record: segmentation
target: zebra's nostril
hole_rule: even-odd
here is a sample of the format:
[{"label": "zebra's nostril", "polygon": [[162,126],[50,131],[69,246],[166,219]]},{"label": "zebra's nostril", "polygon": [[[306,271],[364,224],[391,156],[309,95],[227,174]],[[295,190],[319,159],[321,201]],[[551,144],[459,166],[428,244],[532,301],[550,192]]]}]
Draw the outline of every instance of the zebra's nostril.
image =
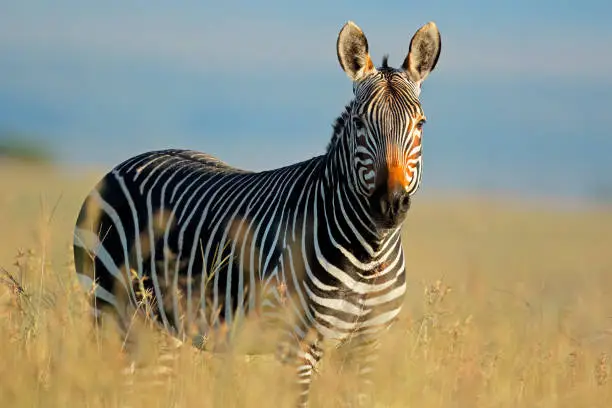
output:
[{"label": "zebra's nostril", "polygon": [[400,208],[405,211],[409,209],[410,205],[410,196],[407,194],[403,196],[400,201]]}]

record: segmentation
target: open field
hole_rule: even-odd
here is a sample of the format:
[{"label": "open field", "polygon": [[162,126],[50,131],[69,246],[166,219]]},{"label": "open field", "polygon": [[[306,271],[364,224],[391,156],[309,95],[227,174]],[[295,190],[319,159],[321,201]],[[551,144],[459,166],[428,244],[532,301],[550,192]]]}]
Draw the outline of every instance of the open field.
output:
[{"label": "open field", "polygon": [[[402,318],[385,339],[378,372],[377,407],[609,407],[612,394],[612,211],[565,211],[506,204],[480,199],[445,200],[416,198],[405,230],[409,288]],[[211,357],[184,350],[175,380],[158,388],[137,375],[134,386],[127,388],[121,370],[120,340],[91,331],[83,297],[78,291],[72,269],[70,248],[72,228],[80,203],[100,174],[68,175],[48,169],[12,164],[0,164],[0,265],[21,281],[20,288],[10,283],[0,284],[0,407],[170,407],[239,407],[282,406],[288,395],[282,390],[291,378],[285,368],[266,356],[247,361],[239,356]],[[335,374],[338,364],[326,362],[314,387],[314,407],[337,407],[337,394],[348,385]]]}]

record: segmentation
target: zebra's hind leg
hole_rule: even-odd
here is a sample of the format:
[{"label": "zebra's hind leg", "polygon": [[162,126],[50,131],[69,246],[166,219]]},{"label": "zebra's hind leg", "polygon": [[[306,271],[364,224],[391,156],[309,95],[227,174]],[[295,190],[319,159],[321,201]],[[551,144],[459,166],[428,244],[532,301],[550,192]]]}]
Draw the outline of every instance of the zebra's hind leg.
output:
[{"label": "zebra's hind leg", "polygon": [[134,307],[128,305],[123,313],[120,313],[116,321],[116,328],[121,340],[121,350],[124,362],[122,373],[124,377],[124,383],[129,393],[133,393],[137,387],[139,392],[155,389],[166,388],[176,371],[177,365],[184,343],[177,337],[138,312]]},{"label": "zebra's hind leg", "polygon": [[[168,400],[167,406],[177,406],[172,402],[181,386],[178,377],[188,354],[183,354],[193,348],[188,344],[185,344],[173,336],[163,331],[146,335],[147,339],[140,342],[138,350],[126,351],[124,355],[127,361],[123,373],[123,395],[126,399],[125,406],[131,405],[133,408],[150,403],[152,396]],[[193,347],[194,354],[200,352]]]}]

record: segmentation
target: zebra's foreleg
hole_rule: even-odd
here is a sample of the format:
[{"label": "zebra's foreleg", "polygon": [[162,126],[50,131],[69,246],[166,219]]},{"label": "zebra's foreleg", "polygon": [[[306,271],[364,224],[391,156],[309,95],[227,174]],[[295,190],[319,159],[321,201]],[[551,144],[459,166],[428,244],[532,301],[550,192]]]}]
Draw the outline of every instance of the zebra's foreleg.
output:
[{"label": "zebra's foreleg", "polygon": [[318,364],[323,355],[323,350],[321,347],[321,337],[311,329],[303,339],[291,330],[284,332],[276,350],[276,358],[283,364],[293,365],[297,373],[295,387],[298,396],[296,406],[300,408],[306,408],[309,404],[309,398],[313,374],[317,371]]},{"label": "zebra's foreleg", "polygon": [[373,388],[373,384],[372,373],[378,357],[378,351],[380,343],[377,337],[362,334],[356,335],[348,342],[342,345],[339,350],[342,358],[341,371],[350,373],[356,376],[356,381],[351,384],[351,388],[345,396],[344,401],[348,407],[368,407],[372,405],[371,395]]},{"label": "zebra's foreleg", "polygon": [[298,398],[297,406],[301,408],[309,407],[309,398],[313,374],[317,371],[318,364],[323,355],[323,351],[320,345],[320,338],[318,338],[313,342],[302,342],[298,350],[297,357],[297,374]]}]

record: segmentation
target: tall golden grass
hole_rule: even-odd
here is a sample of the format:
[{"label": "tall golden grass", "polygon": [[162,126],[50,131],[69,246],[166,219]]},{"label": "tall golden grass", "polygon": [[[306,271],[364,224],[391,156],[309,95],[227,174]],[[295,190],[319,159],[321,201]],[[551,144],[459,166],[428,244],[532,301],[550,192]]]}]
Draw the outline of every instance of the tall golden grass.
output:
[{"label": "tall golden grass", "polygon": [[[405,229],[409,289],[401,319],[383,339],[382,354],[377,369],[375,399],[377,407],[606,407],[612,404],[611,352],[612,339],[612,210],[564,211],[483,199],[416,198]],[[170,380],[160,385],[151,381],[146,370],[137,371],[130,384],[122,373],[125,363],[121,350],[121,340],[110,333],[93,331],[84,296],[75,281],[71,249],[72,229],[81,201],[101,174],[75,174],[13,163],[0,165],[0,267],[0,340],[0,407],[188,407],[236,407],[291,406],[291,368],[281,366],[272,356],[247,357],[231,353],[215,356],[183,347]],[[313,407],[335,407],[343,391],[350,390],[351,373],[342,372],[342,363],[331,351],[313,387]],[[145,361],[159,352],[154,331],[149,334],[140,354]]]}]

